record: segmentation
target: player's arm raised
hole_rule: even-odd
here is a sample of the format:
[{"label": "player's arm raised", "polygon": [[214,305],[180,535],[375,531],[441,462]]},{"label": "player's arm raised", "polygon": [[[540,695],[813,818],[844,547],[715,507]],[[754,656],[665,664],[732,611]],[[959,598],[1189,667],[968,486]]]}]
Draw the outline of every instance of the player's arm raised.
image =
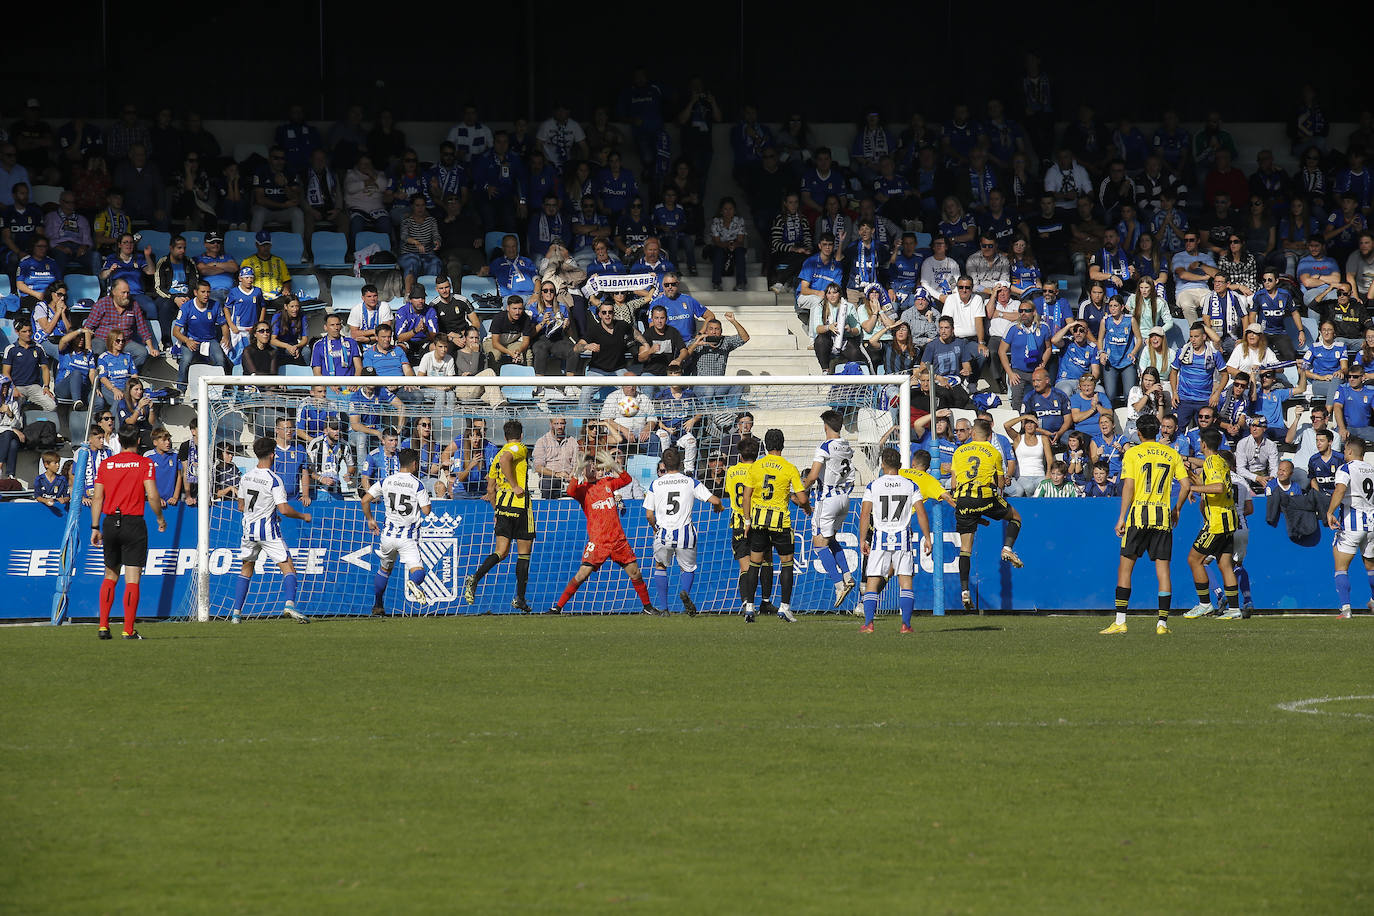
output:
[{"label": "player's arm raised", "polygon": [[157,519],[159,532],[166,532],[166,521],[163,514],[163,505],[154,480],[149,479],[144,481],[144,492],[148,503]]}]

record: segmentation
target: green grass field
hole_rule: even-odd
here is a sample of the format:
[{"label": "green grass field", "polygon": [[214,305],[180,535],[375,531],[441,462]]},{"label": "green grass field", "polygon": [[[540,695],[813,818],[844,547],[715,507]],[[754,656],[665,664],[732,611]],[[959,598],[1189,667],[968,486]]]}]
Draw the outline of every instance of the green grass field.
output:
[{"label": "green grass field", "polygon": [[1374,911],[1374,698],[1314,704],[1303,714],[1277,704],[1374,693],[1374,621],[1323,618],[1175,621],[1171,638],[1156,638],[1150,617],[1133,618],[1127,637],[1098,637],[1106,618],[923,618],[907,638],[888,617],[866,638],[851,618],[812,618],[789,627],[775,620],[488,618],[144,626],[144,643],[97,642],[93,627],[0,629],[0,911],[19,913],[659,911],[766,913],[1349,913]]}]

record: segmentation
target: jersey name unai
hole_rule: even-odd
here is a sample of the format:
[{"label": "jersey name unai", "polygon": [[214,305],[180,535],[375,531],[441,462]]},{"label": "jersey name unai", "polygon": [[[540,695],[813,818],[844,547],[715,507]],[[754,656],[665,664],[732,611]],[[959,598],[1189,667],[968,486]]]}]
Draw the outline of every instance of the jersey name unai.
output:
[{"label": "jersey name unai", "polygon": [[871,548],[881,551],[910,551],[912,547],[911,517],[914,506],[920,499],[915,482],[898,474],[884,474],[871,482],[864,491],[863,502],[870,505]]},{"label": "jersey name unai", "polygon": [[277,509],[278,505],[288,501],[282,479],[270,469],[257,467],[243,474],[239,483],[239,491],[243,506],[243,540],[269,541],[281,538],[280,524]]},{"label": "jersey name unai", "polygon": [[1336,484],[1346,486],[1340,509],[1340,521],[1342,530],[1356,532],[1374,532],[1374,464],[1361,460],[1347,462],[1336,473]]},{"label": "jersey name unai", "polygon": [[399,471],[372,485],[368,492],[373,499],[382,501],[385,508],[385,523],[382,529],[382,536],[397,539],[417,539],[424,508],[430,505],[430,498],[421,481],[413,474]]},{"label": "jersey name unai", "polygon": [[854,449],[844,438],[834,438],[820,443],[815,450],[813,461],[821,464],[820,474],[816,482],[817,496],[822,499],[837,495],[847,495],[851,493],[856,482],[857,474],[853,466]]},{"label": "jersey name unai", "polygon": [[710,501],[712,494],[703,484],[684,474],[672,472],[656,478],[648,489],[643,504],[645,510],[654,512],[657,530],[655,540],[656,544],[685,548],[695,547],[697,543],[697,531],[693,519],[693,510],[696,500]]}]

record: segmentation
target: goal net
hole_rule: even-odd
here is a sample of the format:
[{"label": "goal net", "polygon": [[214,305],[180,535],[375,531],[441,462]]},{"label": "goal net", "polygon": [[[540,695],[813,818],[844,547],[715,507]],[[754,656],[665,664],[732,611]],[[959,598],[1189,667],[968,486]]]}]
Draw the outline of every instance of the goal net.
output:
[{"label": "goal net", "polygon": [[[197,438],[199,523],[195,577],[178,616],[193,620],[228,619],[233,608],[243,527],[236,487],[240,476],[257,465],[251,448],[255,437],[277,437],[274,470],[284,479],[292,505],[312,515],[310,523],[281,518],[281,532],[295,563],[298,583],[297,609],[311,616],[368,615],[373,609],[379,538],[367,526],[360,498],[366,487],[392,471],[400,450],[414,447],[420,455],[420,477],[432,499],[432,511],[420,526],[419,549],[425,579],[408,589],[404,562],[392,571],[382,606],[391,615],[511,613],[517,550],[485,576],[473,605],[465,600],[464,581],[493,550],[494,512],[486,497],[488,468],[503,441],[506,420],[519,420],[530,456],[527,485],[537,534],[525,598],[536,613],[549,607],[578,568],[588,534],[581,506],[564,495],[565,480],[540,470],[580,464],[586,454],[612,459],[633,479],[616,493],[621,524],[653,595],[653,531],[645,518],[641,496],[657,474],[661,451],[672,444],[682,452],[686,471],[724,499],[724,474],[738,459],[739,438],[779,428],[785,435],[784,455],[805,475],[824,432],[820,414],[833,407],[843,415],[857,473],[849,514],[837,536],[848,569],[860,574],[857,527],[862,489],[879,471],[881,449],[890,444],[910,454],[909,382],[904,376],[556,378],[482,376],[455,388],[452,379],[349,379],[349,388],[326,387],[294,377],[209,377],[199,380]],[[738,564],[731,550],[728,510],[719,514],[700,501],[694,515],[700,538],[692,599],[702,613],[739,613]],[[793,508],[796,580],[792,604],[797,611],[830,611],[834,603],[833,581],[812,544],[811,518]],[[579,591],[564,613],[638,613],[641,605],[626,575],[609,561]],[[274,563],[259,557],[242,616],[276,616],[282,609],[282,576]],[[668,611],[680,612],[677,568],[668,569]],[[896,583],[884,593],[883,607],[896,607]],[[372,505],[379,525],[385,525],[386,507],[380,500]],[[852,610],[862,590],[857,588],[840,611]]]}]

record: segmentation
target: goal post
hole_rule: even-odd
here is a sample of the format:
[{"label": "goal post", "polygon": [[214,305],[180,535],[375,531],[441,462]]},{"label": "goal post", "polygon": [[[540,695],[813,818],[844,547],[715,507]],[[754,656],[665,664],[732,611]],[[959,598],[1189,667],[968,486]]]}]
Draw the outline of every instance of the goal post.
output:
[{"label": "goal post", "polygon": [[[484,499],[486,463],[503,442],[502,425],[518,418],[531,455],[529,488],[537,530],[528,600],[535,612],[545,609],[576,570],[587,535],[582,510],[551,479],[538,476],[533,459],[536,440],[562,419],[578,453],[612,454],[634,480],[619,494],[622,524],[647,581],[653,573],[651,534],[638,499],[655,475],[660,451],[676,440],[689,472],[720,492],[739,415],[750,412],[756,438],[776,427],[787,437],[784,455],[805,475],[823,433],[819,414],[833,407],[843,415],[859,475],[847,522],[839,536],[851,569],[860,577],[857,525],[862,487],[879,472],[882,447],[896,445],[905,466],[911,454],[912,381],[907,375],[799,376],[627,376],[553,377],[484,375],[464,378],[252,376],[202,376],[197,379],[197,528],[195,579],[178,617],[200,621],[228,618],[236,574],[241,523],[236,501],[216,495],[217,486],[253,464],[250,445],[256,436],[271,436],[279,418],[289,419],[293,436],[302,416],[335,415],[341,420],[338,438],[353,445],[355,468],[332,493],[315,491],[310,525],[283,520],[283,534],[295,559],[300,587],[296,606],[313,616],[366,614],[372,603],[376,537],[366,528],[359,503],[367,453],[381,445],[372,433],[350,429],[355,415],[366,430],[395,426],[400,445],[420,445],[423,478],[436,500],[421,532],[421,553],[426,569],[422,603],[413,602],[400,575],[394,575],[385,597],[388,612],[402,614],[509,613],[514,556],[487,575],[475,605],[463,601],[462,582],[492,550],[492,509]],[[695,516],[701,535],[694,599],[702,612],[738,613],[737,566],[729,543],[728,512],[717,516],[700,503]],[[831,582],[815,555],[809,516],[793,511],[798,577],[792,605],[799,610],[828,611],[833,601]],[[609,564],[579,592],[570,613],[610,613],[640,609],[626,577]],[[245,606],[244,617],[277,614],[281,578],[273,563],[259,562]],[[922,556],[918,605],[944,612],[932,570],[944,570],[944,540],[935,537],[930,558]],[[896,607],[896,584],[884,591],[883,608]],[[677,569],[669,569],[671,592],[676,609]],[[861,588],[839,610],[852,609]],[[324,386],[322,401],[310,392]]]}]

